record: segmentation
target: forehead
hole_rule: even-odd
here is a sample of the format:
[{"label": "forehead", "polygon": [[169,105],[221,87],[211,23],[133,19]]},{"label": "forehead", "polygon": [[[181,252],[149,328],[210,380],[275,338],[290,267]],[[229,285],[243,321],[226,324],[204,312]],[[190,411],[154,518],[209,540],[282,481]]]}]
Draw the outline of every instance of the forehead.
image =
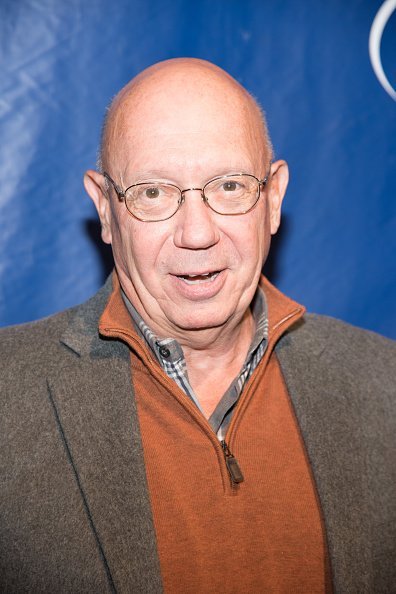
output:
[{"label": "forehead", "polygon": [[186,87],[180,84],[162,85],[147,85],[138,92],[132,93],[119,108],[114,125],[112,155],[113,164],[121,171],[127,173],[151,171],[172,171],[176,169],[188,170],[200,168],[213,171],[214,175],[222,172],[218,169],[253,168],[263,157],[263,140],[259,121],[242,92],[227,92],[223,85],[207,84],[203,87],[196,84]]}]

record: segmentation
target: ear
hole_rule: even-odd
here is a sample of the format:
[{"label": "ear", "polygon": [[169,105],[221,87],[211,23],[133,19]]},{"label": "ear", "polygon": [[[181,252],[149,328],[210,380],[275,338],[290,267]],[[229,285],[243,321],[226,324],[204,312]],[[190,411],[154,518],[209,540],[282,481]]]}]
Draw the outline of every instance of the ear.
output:
[{"label": "ear", "polygon": [[272,235],[276,233],[280,223],[282,202],[287,188],[289,177],[289,172],[287,163],[282,160],[278,160],[271,165],[271,177],[269,182],[268,195],[270,214],[270,229]]},{"label": "ear", "polygon": [[105,189],[105,183],[103,175],[96,171],[92,170],[87,170],[84,176],[84,184],[86,191],[94,203],[100,219],[102,232],[101,233],[102,239],[105,243],[110,244],[112,243],[111,227],[111,210],[109,198],[107,197]]}]

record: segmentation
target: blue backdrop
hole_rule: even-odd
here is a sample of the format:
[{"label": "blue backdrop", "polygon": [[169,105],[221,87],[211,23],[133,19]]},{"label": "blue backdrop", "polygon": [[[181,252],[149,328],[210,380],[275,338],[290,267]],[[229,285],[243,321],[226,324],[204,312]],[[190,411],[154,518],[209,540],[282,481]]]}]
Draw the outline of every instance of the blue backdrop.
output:
[{"label": "blue backdrop", "polygon": [[267,266],[268,276],[279,288],[314,311],[329,314],[396,338],[395,248],[396,244],[395,182],[396,165],[395,101],[378,80],[369,56],[369,37],[374,18],[385,3],[386,15],[377,26],[373,40],[390,87],[396,88],[396,1],[373,0],[301,0],[112,0],[0,0],[1,93],[0,98],[1,155],[0,186],[0,325],[36,319],[84,300],[98,288],[111,267],[111,253],[100,241],[96,214],[82,187],[83,171],[94,166],[102,116],[111,97],[137,72],[156,61],[177,56],[191,56],[209,59],[230,72],[257,97],[266,110],[276,154],[288,160],[292,176],[284,205],[283,222]]}]

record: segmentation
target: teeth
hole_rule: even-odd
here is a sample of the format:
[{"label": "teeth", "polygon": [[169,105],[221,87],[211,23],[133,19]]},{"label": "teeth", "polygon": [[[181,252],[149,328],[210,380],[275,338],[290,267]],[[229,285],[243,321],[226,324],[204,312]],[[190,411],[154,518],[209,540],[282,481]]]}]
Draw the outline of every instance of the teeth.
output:
[{"label": "teeth", "polygon": [[217,277],[219,273],[217,272],[213,272],[215,273],[209,273],[198,275],[183,275],[178,278],[180,278],[185,282],[188,284],[199,284],[208,281],[213,282],[216,277]]},{"label": "teeth", "polygon": [[197,275],[186,275],[187,278],[206,277],[207,277],[211,274],[213,273],[205,273],[207,274]]}]

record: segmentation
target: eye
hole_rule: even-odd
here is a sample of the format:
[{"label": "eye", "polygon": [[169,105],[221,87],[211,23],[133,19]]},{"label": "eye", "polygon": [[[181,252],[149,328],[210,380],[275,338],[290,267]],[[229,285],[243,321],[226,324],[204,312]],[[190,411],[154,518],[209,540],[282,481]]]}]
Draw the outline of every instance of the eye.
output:
[{"label": "eye", "polygon": [[152,187],[146,188],[145,192],[145,196],[148,198],[152,199],[160,197],[159,196],[159,188],[154,186]]},{"label": "eye", "polygon": [[222,187],[224,191],[228,192],[230,191],[232,192],[236,190],[237,188],[237,184],[235,181],[229,180],[225,182]]}]

